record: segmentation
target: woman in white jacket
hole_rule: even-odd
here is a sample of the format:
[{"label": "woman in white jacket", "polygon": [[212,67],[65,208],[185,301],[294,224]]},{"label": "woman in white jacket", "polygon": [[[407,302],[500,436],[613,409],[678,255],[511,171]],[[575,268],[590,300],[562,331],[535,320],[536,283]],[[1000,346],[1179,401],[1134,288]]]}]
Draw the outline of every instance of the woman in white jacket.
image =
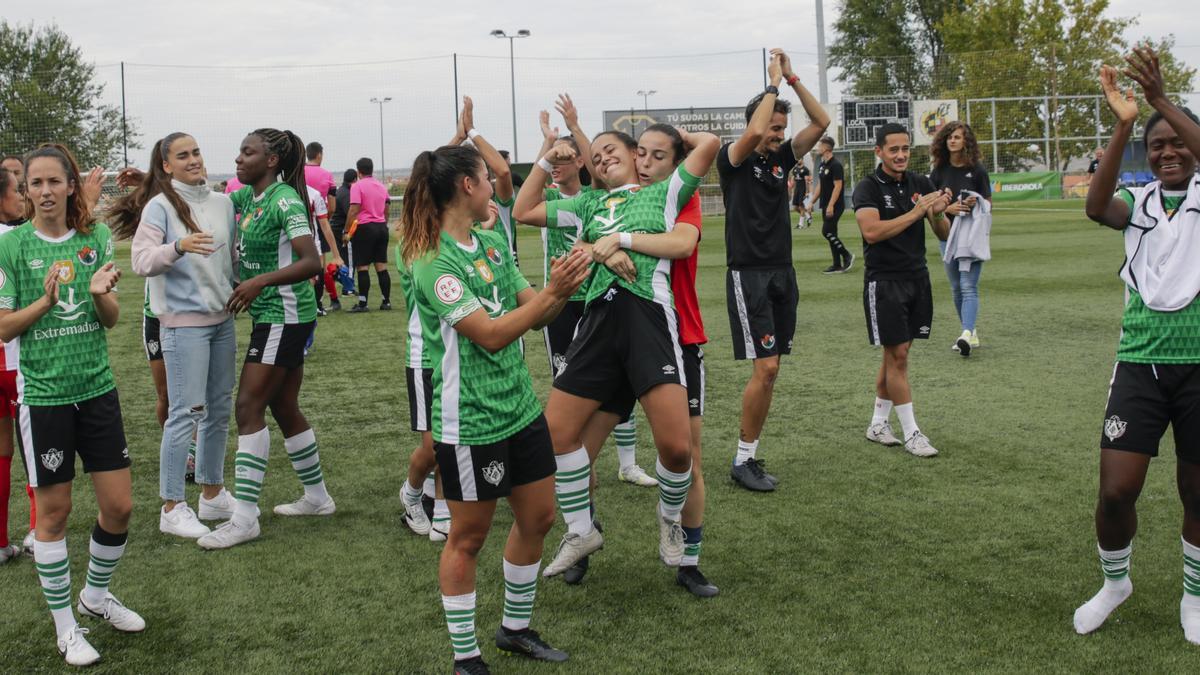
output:
[{"label": "woman in white jacket", "polygon": [[[233,316],[224,309],[234,283],[235,217],[231,200],[208,187],[203,158],[194,137],[174,132],[154,145],[149,170],[134,191],[121,199],[112,211],[113,230],[117,238],[132,238],[132,268],[136,274],[146,277],[150,306],[161,322],[160,342],[166,365],[169,408],[160,448],[160,495],[164,503],[160,515],[160,531],[187,538],[197,538],[211,531],[199,520],[226,520],[232,516],[232,497],[223,487],[223,466],[234,382],[236,341]],[[188,447],[194,437],[197,442],[196,482],[202,486],[198,515],[187,505],[184,492]]]}]

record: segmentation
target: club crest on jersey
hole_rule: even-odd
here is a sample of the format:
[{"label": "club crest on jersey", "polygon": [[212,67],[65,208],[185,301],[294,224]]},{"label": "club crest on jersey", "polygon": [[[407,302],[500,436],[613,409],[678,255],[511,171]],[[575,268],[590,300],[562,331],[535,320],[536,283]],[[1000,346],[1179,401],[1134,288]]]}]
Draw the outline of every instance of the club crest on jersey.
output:
[{"label": "club crest on jersey", "polygon": [[463,294],[463,289],[461,283],[458,278],[448,274],[444,274],[435,279],[435,293],[440,301],[446,304],[450,304],[456,302],[462,298]]},{"label": "club crest on jersey", "polygon": [[911,202],[914,204],[918,203],[919,195],[915,193],[911,195]]},{"label": "club crest on jersey", "polygon": [[504,464],[496,460],[494,460],[482,469],[482,474],[485,480],[494,486],[498,486],[503,479],[505,472],[505,468]]},{"label": "club crest on jersey", "polygon": [[783,178],[783,171],[781,165],[773,165],[771,169],[771,173],[774,178],[779,179]]},{"label": "club crest on jersey", "polygon": [[64,454],[62,450],[51,448],[47,452],[39,454],[41,461],[44,467],[52,472],[56,472],[63,462]]},{"label": "club crest on jersey", "polygon": [[776,341],[774,335],[769,334],[763,336],[760,341],[760,343],[764,349],[771,349],[775,347]]},{"label": "club crest on jersey", "polygon": [[484,281],[490,284],[494,281],[495,278],[490,267],[489,267],[485,261],[481,260],[475,260],[474,265],[476,270]]},{"label": "club crest on jersey", "polygon": [[1104,424],[1104,434],[1110,441],[1114,441],[1125,434],[1127,427],[1127,422],[1123,420],[1117,415],[1113,415],[1106,420]]},{"label": "club crest on jersey", "polygon": [[[487,258],[495,265],[502,265],[503,259],[501,255],[497,249],[493,247],[487,247],[486,254]],[[478,260],[476,264],[480,264]]]},{"label": "club crest on jersey", "polygon": [[252,219],[256,221],[260,219],[264,212],[263,207],[258,207],[255,211]]},{"label": "club crest on jersey", "polygon": [[59,279],[59,283],[71,283],[75,278],[75,268],[72,260],[59,260],[53,264],[57,266]]},{"label": "club crest on jersey", "polygon": [[95,264],[98,259],[98,255],[97,251],[89,246],[85,246],[77,252],[77,258],[82,264],[90,266]]}]

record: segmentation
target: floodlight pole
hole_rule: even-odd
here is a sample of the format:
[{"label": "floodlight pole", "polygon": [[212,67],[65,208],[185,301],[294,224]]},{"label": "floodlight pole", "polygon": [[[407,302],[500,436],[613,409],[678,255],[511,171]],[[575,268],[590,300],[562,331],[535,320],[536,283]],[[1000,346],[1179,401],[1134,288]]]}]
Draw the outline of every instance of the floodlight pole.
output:
[{"label": "floodlight pole", "polygon": [[383,114],[383,105],[393,99],[390,97],[384,97],[382,98],[374,97],[369,100],[379,106],[379,123],[380,145],[380,175],[386,185],[386,166],[384,152],[384,137]]},{"label": "floodlight pole", "polygon": [[825,39],[825,26],[823,14],[823,0],[816,0],[815,5],[815,9],[817,29],[817,51],[819,83],[819,101],[822,103],[828,103],[828,89],[827,66]]},{"label": "floodlight pole", "polygon": [[510,43],[510,75],[512,110],[512,119],[513,141],[512,156],[513,162],[519,162],[519,154],[517,144],[517,123],[515,93],[515,70],[514,41],[515,39],[532,37],[530,31],[526,29],[519,29],[515,35],[510,35],[500,29],[496,29],[489,34],[495,37],[508,39]]}]

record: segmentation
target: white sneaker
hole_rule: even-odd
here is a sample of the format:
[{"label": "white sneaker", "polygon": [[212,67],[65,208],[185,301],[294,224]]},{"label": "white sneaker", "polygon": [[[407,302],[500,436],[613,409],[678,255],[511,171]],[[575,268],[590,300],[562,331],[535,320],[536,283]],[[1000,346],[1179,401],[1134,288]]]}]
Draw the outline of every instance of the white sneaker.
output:
[{"label": "white sneaker", "polygon": [[450,529],[451,521],[445,521],[431,522],[428,534],[431,541],[436,542],[443,542],[447,540]]},{"label": "white sneaker", "polygon": [[249,526],[240,526],[235,521],[231,520],[220,525],[210,533],[199,538],[197,542],[200,547],[210,550],[225,549],[258,538],[261,532],[257,519]]},{"label": "white sneaker", "polygon": [[603,547],[603,536],[597,528],[593,527],[587,535],[580,535],[568,532],[564,535],[555,558],[543,571],[543,577],[557,576],[573,566],[580,560]]},{"label": "white sneaker", "polygon": [[635,464],[630,465],[619,469],[618,477],[621,481],[644,487],[654,487],[658,486],[658,482],[655,478],[650,476],[639,466]]},{"label": "white sneaker", "polygon": [[287,516],[326,516],[334,514],[336,509],[334,501],[331,497],[324,504],[316,504],[308,500],[307,496],[303,496],[291,503],[276,505],[273,510],[276,515]]},{"label": "white sneaker", "polygon": [[901,441],[894,435],[889,422],[885,421],[880,423],[871,424],[866,432],[866,438],[873,442],[892,447],[901,445]]},{"label": "white sneaker", "polygon": [[209,533],[211,530],[197,519],[195,512],[184,502],[179,502],[169,511],[160,509],[160,519],[159,528],[162,533],[190,539],[196,539]]},{"label": "white sneaker", "polygon": [[223,486],[218,495],[211,500],[201,496],[199,502],[198,515],[200,520],[228,520],[232,518],[234,509],[234,498]]},{"label": "white sneaker", "polygon": [[127,608],[110,593],[106,593],[103,601],[99,607],[94,608],[85,603],[84,594],[81,592],[76,611],[81,615],[105,620],[118,631],[134,633],[143,631],[146,627],[144,619],[135,612]]},{"label": "white sneaker", "polygon": [[0,564],[3,564],[16,557],[21,555],[22,551],[21,547],[15,544],[11,544],[4,547],[0,547]]},{"label": "white sneaker", "polygon": [[420,500],[413,504],[404,504],[402,495],[401,501],[405,508],[405,514],[403,518],[405,525],[416,534],[422,536],[430,535],[431,523]]},{"label": "white sneaker", "polygon": [[970,345],[973,349],[980,347],[980,341],[977,334],[977,331],[972,331],[968,340]]},{"label": "white sneaker", "polygon": [[919,431],[915,431],[905,442],[905,448],[910,454],[920,457],[930,457],[935,456],[939,453],[931,444],[928,438]]},{"label": "white sneaker", "polygon": [[31,529],[23,539],[21,547],[24,554],[28,556],[33,556],[35,537],[35,530]]},{"label": "white sneaker", "polygon": [[954,351],[958,352],[965,357],[969,357],[972,349],[972,345],[970,341],[972,335],[970,330],[964,330],[955,343]]},{"label": "white sneaker", "polygon": [[100,660],[100,655],[87,641],[84,636],[90,631],[77,624],[64,634],[58,638],[57,643],[58,650],[65,658],[67,664],[73,666],[87,666],[95,663]]},{"label": "white sneaker", "polygon": [[684,534],[680,522],[671,520],[663,516],[660,511],[655,510],[659,523],[660,534],[659,547],[659,556],[663,563],[669,567],[678,567],[685,549]]}]

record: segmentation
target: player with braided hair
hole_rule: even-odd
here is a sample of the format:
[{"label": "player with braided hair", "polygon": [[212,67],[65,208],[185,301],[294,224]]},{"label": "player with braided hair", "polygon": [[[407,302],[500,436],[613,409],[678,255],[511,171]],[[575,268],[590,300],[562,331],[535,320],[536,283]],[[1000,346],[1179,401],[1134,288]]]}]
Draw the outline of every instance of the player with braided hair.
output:
[{"label": "player with braided hair", "polygon": [[268,405],[284,436],[285,450],[304,487],[304,496],[292,503],[275,506],[275,514],[285,516],[332,515],[336,507],[325,486],[315,436],[297,403],[303,376],[304,344],[315,327],[316,299],[310,279],[321,269],[320,257],[315,246],[304,175],[305,145],[293,132],[259,128],[244,138],[237,161],[237,177],[246,187],[230,195],[240,215],[238,242],[240,282],[225,305],[230,312],[250,311],[254,326],[239,382],[235,411],[239,436],[235,462],[235,505],[232,519],[197,541],[206,549],[227,548],[256,538],[260,533],[257,504],[266,472],[270,443],[265,417]]}]

